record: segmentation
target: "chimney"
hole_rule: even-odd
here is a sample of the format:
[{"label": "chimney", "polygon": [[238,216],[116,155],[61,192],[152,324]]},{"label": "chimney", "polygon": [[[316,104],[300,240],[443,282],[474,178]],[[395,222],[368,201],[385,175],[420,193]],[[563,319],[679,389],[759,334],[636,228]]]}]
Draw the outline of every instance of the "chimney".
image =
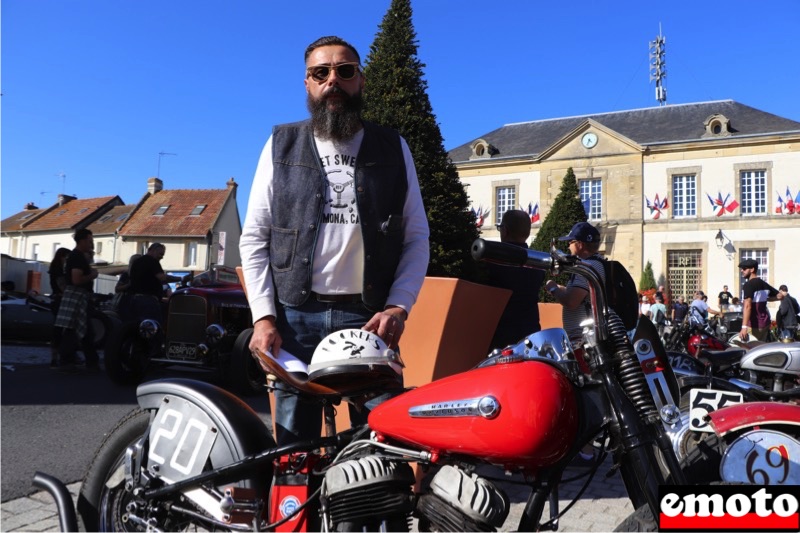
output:
[{"label": "chimney", "polygon": [[58,197],[58,205],[61,206],[72,200],[76,199],[76,197],[74,196],[67,195],[63,194],[59,194]]},{"label": "chimney", "polygon": [[153,194],[157,193],[163,189],[163,181],[156,177],[150,177],[147,182],[147,187],[148,193]]},{"label": "chimney", "polygon": [[27,210],[35,210],[40,209],[32,202],[28,202],[30,203],[27,203],[24,209]]}]

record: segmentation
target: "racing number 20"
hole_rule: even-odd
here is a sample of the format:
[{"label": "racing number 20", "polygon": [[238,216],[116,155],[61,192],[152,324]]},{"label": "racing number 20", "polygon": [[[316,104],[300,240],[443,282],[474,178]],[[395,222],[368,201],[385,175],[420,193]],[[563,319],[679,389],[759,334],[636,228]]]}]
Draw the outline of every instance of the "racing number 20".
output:
[{"label": "racing number 20", "polygon": [[[165,450],[165,455],[172,451],[168,466],[185,475],[189,475],[200,451],[204,438],[209,430],[207,425],[191,417],[183,424],[184,417],[181,412],[173,409],[162,409],[163,413],[158,422],[158,427],[151,439],[149,457],[155,462],[163,465],[167,459],[156,452],[159,442],[162,438],[166,441],[162,446]],[[194,444],[191,453],[183,454],[183,447],[187,442]],[[184,464],[180,463],[181,455],[186,458]],[[180,436],[178,443],[174,442],[180,430]]]}]

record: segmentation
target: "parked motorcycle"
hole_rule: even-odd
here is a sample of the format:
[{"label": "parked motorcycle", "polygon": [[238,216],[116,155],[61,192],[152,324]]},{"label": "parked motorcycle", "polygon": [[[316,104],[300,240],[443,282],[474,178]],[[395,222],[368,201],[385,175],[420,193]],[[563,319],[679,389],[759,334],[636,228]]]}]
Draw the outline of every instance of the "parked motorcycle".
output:
[{"label": "parked motorcycle", "polygon": [[[659,484],[694,481],[691,464],[679,465],[666,428],[679,423],[678,386],[652,323],[641,319],[631,342],[621,321],[607,306],[602,279],[579,259],[553,250],[550,254],[478,239],[471,249],[475,259],[584,276],[588,281],[593,320],[584,323],[583,339],[576,351],[562,329],[542,330],[491,356],[475,368],[405,392],[373,409],[366,426],[335,433],[332,406],[344,399],[360,409],[368,399],[396,385],[401,361],[378,337],[357,329],[338,332],[322,341],[306,379],[299,379],[266,353],[256,353],[263,364],[281,381],[291,384],[324,406],[326,436],[278,447],[257,415],[235,396],[209,384],[179,378],[155,381],[138,386],[139,408],[124,418],[103,442],[89,468],[79,494],[78,513],[87,530],[184,530],[191,527],[237,531],[320,528],[324,531],[378,530],[407,531],[414,515],[423,531],[492,531],[502,526],[509,510],[509,500],[500,487],[477,472],[481,465],[491,464],[524,475],[532,489],[518,530],[557,529],[559,515],[558,485],[567,466],[583,446],[601,436],[608,447],[599,455],[593,474],[606,452],[612,453],[634,508],[657,514]],[[55,495],[63,524],[72,527],[64,485],[39,473],[34,483]],[[420,493],[413,492],[416,479],[409,462],[420,465]],[[550,502],[550,520],[541,522],[545,502]],[[577,356],[591,369],[588,374],[579,370]]]}]

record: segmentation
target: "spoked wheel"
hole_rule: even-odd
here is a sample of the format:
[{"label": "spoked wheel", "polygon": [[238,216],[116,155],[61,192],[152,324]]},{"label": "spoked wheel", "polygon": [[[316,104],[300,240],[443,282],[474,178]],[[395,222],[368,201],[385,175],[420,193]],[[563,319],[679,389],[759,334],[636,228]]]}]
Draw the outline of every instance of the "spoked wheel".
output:
[{"label": "spoked wheel", "polygon": [[[151,421],[151,415],[157,412],[137,409],[128,414],[105,439],[89,467],[80,490],[77,507],[80,524],[85,531],[209,531],[234,529],[220,519],[219,508],[223,487],[248,487],[251,492],[243,496],[236,495],[253,504],[266,501],[272,467],[247,472],[247,479],[219,480],[194,487],[190,491],[178,492],[144,500],[143,490],[163,487],[169,471],[168,466],[188,467],[186,455],[180,453],[182,446],[176,446],[174,455],[169,450],[159,468],[153,458],[176,445],[175,439],[199,451],[196,417],[194,431],[180,432],[180,424],[172,423],[180,415],[171,407],[162,418],[160,409]],[[205,473],[242,458],[225,438],[215,441],[213,451],[207,450],[200,455],[198,473]],[[164,431],[165,426],[158,426],[155,421],[164,418],[177,435]],[[140,468],[136,468],[138,456],[141,461]],[[131,473],[126,466],[132,466]]]}]

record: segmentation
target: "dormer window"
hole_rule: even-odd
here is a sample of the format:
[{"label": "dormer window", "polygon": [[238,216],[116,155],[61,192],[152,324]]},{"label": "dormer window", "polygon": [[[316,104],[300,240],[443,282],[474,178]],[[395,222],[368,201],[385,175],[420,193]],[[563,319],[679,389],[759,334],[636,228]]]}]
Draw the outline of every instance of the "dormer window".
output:
[{"label": "dormer window", "polygon": [[168,205],[163,205],[158,208],[153,214],[155,216],[159,215],[163,215],[166,213],[170,206]]},{"label": "dormer window", "polygon": [[730,120],[722,114],[713,114],[704,121],[705,132],[702,136],[703,138],[714,137],[726,137],[731,135],[732,129],[730,125]]},{"label": "dormer window", "polygon": [[492,145],[483,139],[479,139],[475,141],[471,144],[472,153],[469,158],[470,160],[479,159],[486,159],[490,158],[499,151]]},{"label": "dormer window", "polygon": [[194,207],[194,208],[190,214],[190,216],[195,216],[199,215],[203,212],[206,207],[206,204],[199,204]]}]

